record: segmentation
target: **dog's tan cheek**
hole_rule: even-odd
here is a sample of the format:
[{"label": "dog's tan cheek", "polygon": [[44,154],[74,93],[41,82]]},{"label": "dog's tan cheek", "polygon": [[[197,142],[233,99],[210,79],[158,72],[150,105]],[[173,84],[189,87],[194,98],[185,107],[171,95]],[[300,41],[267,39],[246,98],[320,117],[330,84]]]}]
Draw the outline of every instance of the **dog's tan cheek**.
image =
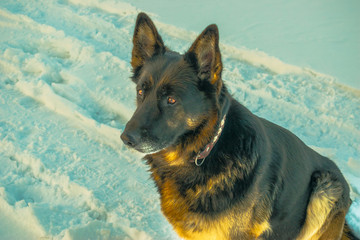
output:
[{"label": "dog's tan cheek", "polygon": [[194,115],[192,116],[187,116],[186,119],[186,125],[188,129],[192,130],[196,128],[206,119],[206,115]]},{"label": "dog's tan cheek", "polygon": [[198,126],[199,123],[198,123],[197,119],[190,117],[189,116],[186,120],[187,127],[191,129],[192,129]]}]

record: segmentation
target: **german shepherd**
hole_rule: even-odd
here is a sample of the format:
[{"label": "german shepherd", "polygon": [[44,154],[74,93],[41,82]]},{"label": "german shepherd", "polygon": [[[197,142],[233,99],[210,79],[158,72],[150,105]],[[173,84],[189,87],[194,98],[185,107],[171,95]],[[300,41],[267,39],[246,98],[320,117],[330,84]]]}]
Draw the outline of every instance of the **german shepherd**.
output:
[{"label": "german shepherd", "polygon": [[349,196],[349,186],[335,163],[315,152],[289,131],[253,114],[230,95],[221,77],[222,69],[218,30],[216,25],[210,25],[200,34],[187,52],[182,55],[167,48],[152,21],[145,13],[140,13],[137,18],[133,38],[133,45],[131,63],[133,71],[132,81],[136,83],[137,99],[137,108],[120,137],[126,145],[140,152],[147,154],[144,158],[150,167],[151,175],[156,184],[160,197],[162,211],[180,237],[186,239],[299,239],[355,239],[345,224],[345,216],[351,203]]}]

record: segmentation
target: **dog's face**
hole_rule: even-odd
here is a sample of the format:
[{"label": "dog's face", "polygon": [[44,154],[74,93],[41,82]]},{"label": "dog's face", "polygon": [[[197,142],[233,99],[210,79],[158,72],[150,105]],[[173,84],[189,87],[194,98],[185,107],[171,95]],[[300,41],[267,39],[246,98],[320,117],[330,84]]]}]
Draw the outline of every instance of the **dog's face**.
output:
[{"label": "dog's face", "polygon": [[183,59],[180,55],[177,55],[165,53],[146,62],[134,80],[137,84],[136,88],[137,94],[137,108],[133,116],[127,125],[123,137],[124,142],[139,151],[146,153],[157,151],[175,143],[178,138],[194,127],[200,124],[199,121],[208,109],[207,99],[204,93],[198,91],[197,81],[197,77],[194,71]]},{"label": "dog's face", "polygon": [[200,35],[186,54],[182,55],[169,50],[165,46],[153,23],[146,14],[140,13],[137,19],[133,40],[132,58],[131,62],[134,74],[132,80],[136,83],[137,101],[137,108],[122,134],[121,138],[125,144],[143,153],[150,153],[158,151],[172,145],[176,145],[181,137],[194,131],[202,124],[206,123],[208,115],[216,108],[219,91],[221,87],[221,59],[218,44],[218,32],[216,26],[210,26]]}]

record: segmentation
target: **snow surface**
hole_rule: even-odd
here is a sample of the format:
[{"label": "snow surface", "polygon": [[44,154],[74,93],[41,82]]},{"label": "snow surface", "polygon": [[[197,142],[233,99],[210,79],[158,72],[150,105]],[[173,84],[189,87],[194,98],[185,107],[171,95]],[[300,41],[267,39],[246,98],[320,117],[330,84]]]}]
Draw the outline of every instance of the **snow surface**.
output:
[{"label": "snow surface", "polygon": [[[140,154],[129,150],[121,143],[119,136],[134,109],[135,89],[129,78],[131,74],[130,61],[132,34],[137,13],[141,10],[127,3],[113,0],[41,0],[17,1],[0,1],[0,239],[179,239],[161,213],[158,194]],[[314,149],[334,160],[343,172],[352,189],[353,204],[347,216],[347,220],[356,233],[360,235],[360,91],[338,84],[329,73],[321,74],[309,69],[287,64],[263,52],[222,44],[221,48],[225,70],[223,76],[231,93],[254,113],[289,129]],[[187,50],[197,34],[164,22],[155,21],[166,44],[171,48],[180,52]]]}]

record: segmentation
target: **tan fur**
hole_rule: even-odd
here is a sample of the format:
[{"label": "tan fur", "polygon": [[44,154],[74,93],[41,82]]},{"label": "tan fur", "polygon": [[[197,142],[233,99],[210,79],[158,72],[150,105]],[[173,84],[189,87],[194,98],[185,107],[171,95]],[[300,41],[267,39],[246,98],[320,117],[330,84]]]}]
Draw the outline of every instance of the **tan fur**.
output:
[{"label": "tan fur", "polygon": [[326,230],[322,235],[320,239],[321,240],[341,239],[344,240],[348,239],[345,234],[343,236],[343,231],[345,220],[345,214],[344,212],[340,212],[334,216],[328,226]]},{"label": "tan fur", "polygon": [[249,207],[246,211],[240,213],[236,211],[239,207],[237,205],[225,212],[215,218],[209,218],[197,213],[191,212],[188,207],[193,200],[198,198],[190,194],[185,197],[180,195],[176,183],[170,180],[166,180],[163,184],[161,190],[161,201],[162,211],[172,225],[179,236],[185,239],[214,239],[221,240],[230,238],[230,233],[232,228],[241,229],[241,231],[248,233],[246,239],[253,239],[270,230],[270,226],[265,217],[264,222],[255,222],[253,216],[253,208]]},{"label": "tan fur", "polygon": [[[341,238],[341,240],[352,240],[352,239],[349,235],[350,232],[351,234],[351,230],[350,230],[348,225],[345,224],[343,227],[343,234]],[[344,212],[343,215],[346,215]],[[345,216],[342,217],[345,219]],[[334,223],[337,224],[339,223]]]},{"label": "tan fur", "polygon": [[164,214],[168,219],[180,237],[187,239],[224,239],[228,238],[226,234],[231,226],[229,223],[229,219],[225,218],[222,218],[222,221],[206,221],[201,215],[197,214],[191,213],[188,208],[189,204],[188,199],[180,195],[178,190],[176,184],[170,180],[166,180],[162,186],[161,191],[161,202],[162,210]]},{"label": "tan fur", "polygon": [[[297,239],[298,240],[312,240],[319,239],[323,233],[328,227],[329,223],[329,219],[333,217],[329,214],[331,214],[334,207],[337,202],[341,196],[342,192],[342,186],[337,182],[330,179],[330,174],[326,173],[321,175],[317,180],[317,185],[314,190],[311,196],[307,209],[307,213],[305,223]],[[339,239],[335,237],[334,239]]]},{"label": "tan fur", "polygon": [[256,238],[260,236],[262,234],[267,231],[270,231],[271,230],[270,225],[268,221],[265,221],[261,223],[255,223],[252,229],[251,230],[251,234]]},{"label": "tan fur", "polygon": [[180,154],[179,148],[176,149],[172,151],[169,151],[165,153],[164,152],[165,159],[171,167],[172,166],[177,166],[184,165],[184,163],[183,158],[178,154]]},{"label": "tan fur", "polygon": [[186,123],[189,129],[195,129],[201,122],[200,120],[202,119],[194,118],[192,118],[190,117],[186,119]]}]

